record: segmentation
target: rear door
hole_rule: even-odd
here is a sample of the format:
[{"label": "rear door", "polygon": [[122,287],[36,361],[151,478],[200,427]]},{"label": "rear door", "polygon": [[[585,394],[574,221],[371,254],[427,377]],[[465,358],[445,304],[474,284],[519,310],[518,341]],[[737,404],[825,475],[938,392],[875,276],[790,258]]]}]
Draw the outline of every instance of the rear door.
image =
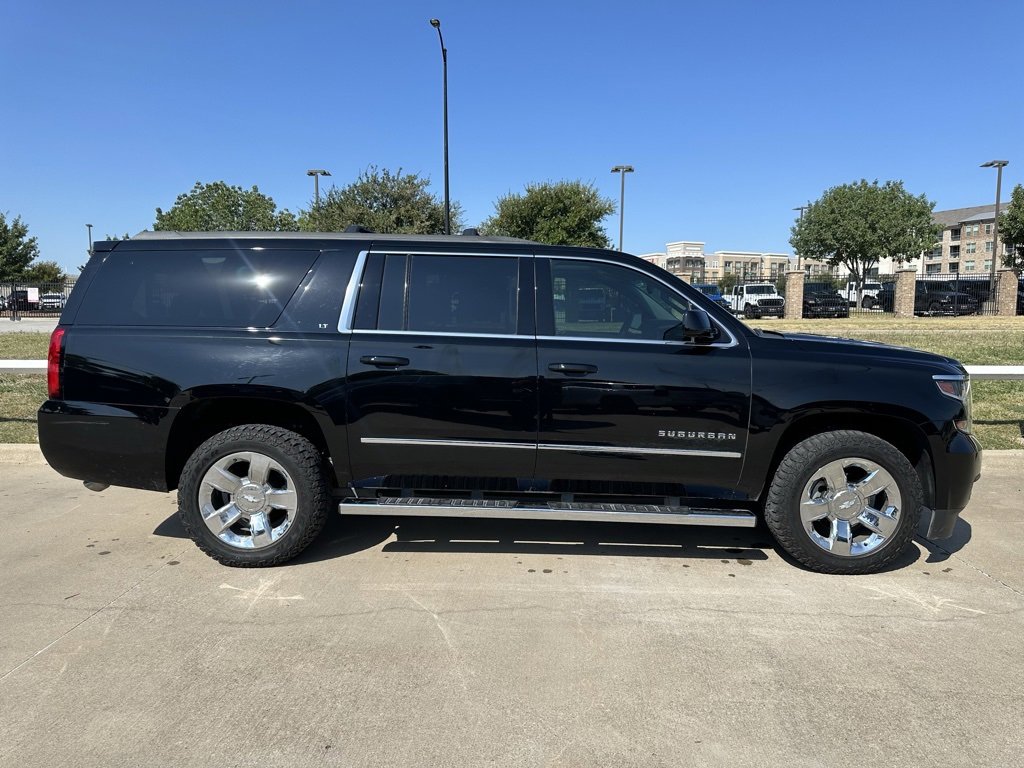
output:
[{"label": "rear door", "polygon": [[535,469],[536,443],[537,380],[532,257],[491,253],[470,254],[384,249],[369,252],[357,269],[363,268],[358,294],[347,322],[352,330],[348,366],[349,444],[353,476],[361,485],[443,489],[452,488],[515,490],[527,487]]},{"label": "rear door", "polygon": [[537,258],[538,358],[541,398],[537,475],[540,483],[558,491],[611,490],[615,484],[650,483],[683,485],[680,496],[728,496],[738,480],[747,440],[751,390],[750,355],[745,341],[721,326],[719,339],[710,345],[665,341],[665,332],[679,322],[691,303],[666,282],[638,268],[594,258]]}]

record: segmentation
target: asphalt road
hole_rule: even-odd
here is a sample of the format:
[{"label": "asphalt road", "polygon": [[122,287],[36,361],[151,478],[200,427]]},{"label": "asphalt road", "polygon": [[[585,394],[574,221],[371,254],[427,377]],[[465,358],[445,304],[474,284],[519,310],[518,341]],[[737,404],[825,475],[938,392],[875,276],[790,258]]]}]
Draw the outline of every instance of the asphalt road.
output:
[{"label": "asphalt road", "polygon": [[1024,723],[1022,452],[988,453],[983,478],[955,538],[939,549],[920,540],[892,572],[870,577],[822,577],[797,568],[778,555],[765,532],[633,526],[421,521],[337,520],[301,561],[273,570],[237,570],[220,567],[181,536],[172,497],[115,488],[96,495],[40,465],[0,464],[0,565],[0,766],[35,766],[626,766],[1021,765]]}]

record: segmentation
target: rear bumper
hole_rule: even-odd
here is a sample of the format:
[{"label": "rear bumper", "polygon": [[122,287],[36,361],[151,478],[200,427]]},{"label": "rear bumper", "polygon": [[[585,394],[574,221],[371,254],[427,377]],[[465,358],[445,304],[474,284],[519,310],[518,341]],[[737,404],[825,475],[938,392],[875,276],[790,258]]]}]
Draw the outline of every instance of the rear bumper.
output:
[{"label": "rear bumper", "polygon": [[59,473],[70,478],[112,485],[167,492],[165,453],[172,409],[149,407],[119,407],[82,402],[47,400],[38,411],[38,428],[40,448],[48,464]]}]

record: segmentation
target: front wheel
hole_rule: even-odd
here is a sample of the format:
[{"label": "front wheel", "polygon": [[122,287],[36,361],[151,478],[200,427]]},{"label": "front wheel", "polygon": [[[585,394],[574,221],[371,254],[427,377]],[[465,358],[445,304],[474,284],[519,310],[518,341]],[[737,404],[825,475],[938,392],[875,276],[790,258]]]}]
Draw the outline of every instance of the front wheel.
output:
[{"label": "front wheel", "polygon": [[757,308],[752,305],[748,303],[744,305],[743,314],[745,318],[752,319],[757,319],[760,317],[760,313]]},{"label": "front wheel", "polygon": [[282,564],[302,552],[322,530],[331,507],[331,498],[322,455],[311,442],[297,433],[271,425],[249,424],[231,428],[211,437],[196,449],[186,464],[179,485],[179,515],[186,531],[204,553],[226,565],[240,567],[261,567]]},{"label": "front wheel", "polygon": [[874,308],[876,304],[876,298],[869,296],[863,296],[861,303],[862,309],[869,310]]},{"label": "front wheel", "polygon": [[780,463],[770,487],[765,506],[765,521],[783,549],[811,570],[839,574],[867,574],[882,570],[898,556],[912,539],[922,507],[923,495],[920,479],[907,458],[892,445],[874,435],[855,431],[834,431],[808,438],[791,449]]}]

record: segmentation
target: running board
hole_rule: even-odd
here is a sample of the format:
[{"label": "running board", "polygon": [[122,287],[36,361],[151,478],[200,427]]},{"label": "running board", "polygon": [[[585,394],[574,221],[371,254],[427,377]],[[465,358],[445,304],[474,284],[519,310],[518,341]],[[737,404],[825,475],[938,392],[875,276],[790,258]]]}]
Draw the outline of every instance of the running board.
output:
[{"label": "running board", "polygon": [[440,499],[422,498],[385,497],[367,500],[347,500],[339,504],[339,513],[353,515],[434,517],[517,519],[528,520],[591,521],[653,523],[665,524],[742,527],[751,528],[756,525],[756,516],[747,510],[729,510],[697,509],[679,506],[636,504],[516,501],[511,500]]}]

